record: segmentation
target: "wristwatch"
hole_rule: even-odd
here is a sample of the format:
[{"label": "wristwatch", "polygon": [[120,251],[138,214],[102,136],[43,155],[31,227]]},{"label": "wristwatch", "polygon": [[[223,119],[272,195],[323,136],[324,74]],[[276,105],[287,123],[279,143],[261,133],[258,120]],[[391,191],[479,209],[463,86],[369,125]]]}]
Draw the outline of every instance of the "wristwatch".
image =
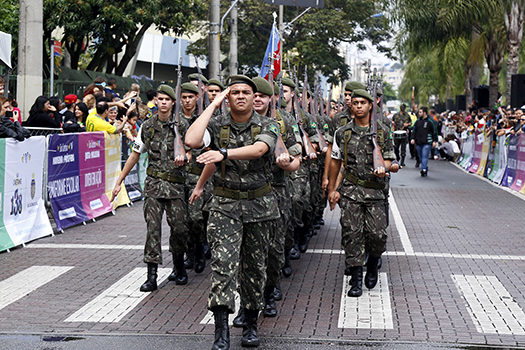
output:
[{"label": "wristwatch", "polygon": [[226,160],[228,158],[228,154],[227,149],[223,148],[220,148],[219,151],[223,156],[223,160]]}]

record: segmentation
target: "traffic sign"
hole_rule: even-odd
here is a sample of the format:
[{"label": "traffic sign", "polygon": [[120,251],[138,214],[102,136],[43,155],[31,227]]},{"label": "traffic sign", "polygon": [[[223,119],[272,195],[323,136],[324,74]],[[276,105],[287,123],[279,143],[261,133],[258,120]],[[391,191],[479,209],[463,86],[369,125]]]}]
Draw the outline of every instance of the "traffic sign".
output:
[{"label": "traffic sign", "polygon": [[266,4],[267,3],[274,5],[294,6],[295,7],[306,7],[323,8],[325,0],[266,0]]}]

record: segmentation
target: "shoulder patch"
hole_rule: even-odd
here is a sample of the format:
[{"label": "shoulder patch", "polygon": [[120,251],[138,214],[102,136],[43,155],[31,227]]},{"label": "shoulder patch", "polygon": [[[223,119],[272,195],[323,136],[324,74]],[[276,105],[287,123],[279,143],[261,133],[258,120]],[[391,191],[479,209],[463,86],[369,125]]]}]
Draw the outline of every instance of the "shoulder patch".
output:
[{"label": "shoulder patch", "polygon": [[270,125],[270,129],[275,135],[279,135],[279,129],[273,124]]},{"label": "shoulder patch", "polygon": [[310,125],[310,126],[312,129],[316,129],[317,127],[317,126],[316,122],[314,122],[312,121]]},{"label": "shoulder patch", "polygon": [[329,126],[328,123],[324,123],[323,128],[326,132],[327,131],[329,130]]},{"label": "shoulder patch", "polygon": [[292,127],[293,132],[296,134],[300,133],[299,132],[299,129],[297,124],[293,124]]}]

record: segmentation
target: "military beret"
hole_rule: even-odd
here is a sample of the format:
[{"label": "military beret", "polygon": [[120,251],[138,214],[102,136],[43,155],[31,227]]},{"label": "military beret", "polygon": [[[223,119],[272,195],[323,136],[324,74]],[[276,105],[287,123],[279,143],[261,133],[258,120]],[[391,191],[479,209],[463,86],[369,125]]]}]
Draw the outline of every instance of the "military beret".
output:
[{"label": "military beret", "polygon": [[[199,74],[197,73],[193,73],[188,75],[188,79],[191,81],[192,80],[198,81],[199,79]],[[201,74],[200,77],[201,80],[203,84],[209,84],[208,79]]]},{"label": "military beret", "polygon": [[181,85],[181,93],[190,93],[199,94],[199,88],[194,84],[190,82],[186,82]]},{"label": "military beret", "polygon": [[160,93],[162,93],[168,95],[171,99],[175,100],[176,98],[175,92],[174,91],[172,87],[166,84],[162,84],[157,88],[157,92]]},{"label": "military beret", "polygon": [[349,81],[345,86],[345,91],[352,91],[360,89],[362,90],[366,90],[366,87],[362,83],[355,81]]},{"label": "military beret", "polygon": [[235,84],[247,84],[251,86],[253,90],[254,93],[257,92],[257,87],[253,80],[248,77],[244,75],[233,75],[228,78],[227,86],[231,86]]},{"label": "military beret", "polygon": [[365,98],[369,100],[371,102],[373,102],[373,98],[372,97],[366,90],[362,89],[357,89],[352,91],[352,98],[359,97]]},{"label": "military beret", "polygon": [[225,87],[219,80],[215,79],[211,79],[208,81],[208,85],[214,85],[218,86],[221,90],[225,90]]},{"label": "military beret", "polygon": [[266,79],[259,77],[255,77],[251,79],[253,80],[253,81],[257,87],[257,92],[261,93],[268,96],[272,96],[274,92],[274,90],[271,85]]},{"label": "military beret", "polygon": [[293,89],[296,88],[296,84],[289,78],[282,78],[282,84],[288,86]]}]

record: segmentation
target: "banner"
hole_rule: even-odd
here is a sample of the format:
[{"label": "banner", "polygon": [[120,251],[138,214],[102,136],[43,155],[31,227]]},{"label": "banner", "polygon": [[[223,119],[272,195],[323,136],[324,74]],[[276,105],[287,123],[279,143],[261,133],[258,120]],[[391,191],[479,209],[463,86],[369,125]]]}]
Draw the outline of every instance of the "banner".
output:
[{"label": "banner", "polygon": [[474,143],[474,150],[472,159],[470,167],[467,170],[471,173],[475,173],[478,171],[480,164],[484,139],[484,134],[482,133],[477,133],[475,134]]},{"label": "banner", "polygon": [[515,178],[513,182],[509,187],[516,191],[520,191],[524,188],[525,184],[525,134],[521,134],[515,138],[517,139],[517,161],[515,174]]},{"label": "banner", "polygon": [[81,223],[87,221],[88,217],[82,205],[80,189],[79,154],[78,134],[54,134],[49,136],[48,151],[48,182],[47,189],[58,231]]},{"label": "banner", "polygon": [[479,167],[476,173],[478,175],[483,176],[485,173],[490,147],[491,147],[492,137],[491,135],[488,136],[484,133],[483,132],[484,137],[484,141],[483,141],[480,160]]},{"label": "banner", "polygon": [[[106,175],[105,187],[106,197],[110,199],[114,187],[121,172],[121,137],[120,135],[110,134],[104,132],[105,148],[105,177]],[[130,203],[130,199],[126,190],[125,184],[121,184],[121,190],[118,196],[112,204],[113,209],[123,205],[126,205]],[[122,139],[126,139],[123,136]]]},{"label": "banner", "polygon": [[489,158],[487,163],[487,167],[486,176],[489,180],[494,181],[494,178],[497,173],[499,169],[500,163],[500,150],[501,144],[500,139],[502,136],[496,138],[495,146],[494,147],[489,154]]},{"label": "banner", "polygon": [[499,137],[498,136],[499,152],[499,161],[498,170],[493,179],[495,183],[501,184],[504,175],[507,167],[508,141],[508,136],[503,135]]},{"label": "banner", "polygon": [[2,197],[0,221],[0,251],[49,235],[53,233],[45,207],[42,195],[43,189],[43,172],[45,156],[46,141],[44,136],[35,136],[22,142],[11,139],[0,139],[0,187],[1,191],[0,198]]},{"label": "banner", "polygon": [[[140,183],[139,174],[139,170],[141,162],[139,158],[139,161],[131,170],[124,180],[124,184],[126,188],[130,201],[135,201],[143,199],[142,190]],[[131,143],[126,137],[122,137],[122,148],[121,146],[122,153],[121,157],[122,163],[122,169],[132,152],[131,147]]]},{"label": "banner", "polygon": [[[273,70],[273,80],[277,77],[281,71],[281,41],[279,32],[276,25],[275,21],[274,21],[268,44],[266,50],[261,67],[260,71],[259,76],[269,81],[269,75],[270,69]],[[273,67],[270,67],[270,57],[273,62]]]},{"label": "banner", "polygon": [[514,182],[516,177],[516,173],[518,152],[518,146],[519,138],[514,135],[510,135],[508,141],[507,165],[506,170],[501,183],[503,186],[510,187]]},{"label": "banner", "polygon": [[462,156],[459,160],[459,165],[465,169],[468,169],[470,166],[473,154],[474,139],[474,135],[469,135],[464,141],[463,145],[462,146]]},{"label": "banner", "polygon": [[105,183],[105,141],[103,132],[87,132],[78,134],[79,141],[79,149],[80,189],[83,208],[89,219],[92,219],[112,211],[113,209],[106,194]]}]

